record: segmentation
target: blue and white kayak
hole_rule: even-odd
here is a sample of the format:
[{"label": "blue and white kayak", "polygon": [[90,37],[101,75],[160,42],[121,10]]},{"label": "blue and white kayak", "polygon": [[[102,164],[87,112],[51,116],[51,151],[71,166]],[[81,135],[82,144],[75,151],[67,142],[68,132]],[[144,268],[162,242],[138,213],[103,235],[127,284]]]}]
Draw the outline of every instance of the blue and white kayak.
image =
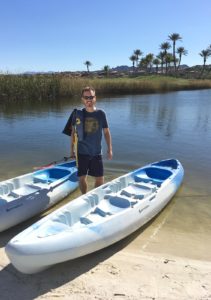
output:
[{"label": "blue and white kayak", "polygon": [[47,209],[65,197],[78,187],[78,183],[76,163],[75,161],[67,161],[67,162],[54,165],[54,166],[4,181],[0,182],[0,232],[5,230]]},{"label": "blue and white kayak", "polygon": [[79,197],[53,212],[28,228],[10,240],[6,247],[6,252],[13,265],[20,271],[24,273],[35,273],[43,270],[57,263],[77,258],[93,252],[108,246],[124,238],[142,226],[160,212],[171,199],[178,189],[183,179],[184,173],[183,167],[179,161],[175,159],[169,159],[153,163],[122,176],[103,185]]}]

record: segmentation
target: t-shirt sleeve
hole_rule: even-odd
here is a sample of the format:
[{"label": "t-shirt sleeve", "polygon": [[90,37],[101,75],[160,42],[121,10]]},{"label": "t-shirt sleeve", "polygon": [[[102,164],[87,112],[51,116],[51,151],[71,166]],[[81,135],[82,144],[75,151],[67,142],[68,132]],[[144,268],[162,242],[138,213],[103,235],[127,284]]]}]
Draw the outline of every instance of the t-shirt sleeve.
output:
[{"label": "t-shirt sleeve", "polygon": [[105,112],[103,111],[101,111],[102,115],[102,128],[108,128],[108,124]]},{"label": "t-shirt sleeve", "polygon": [[71,114],[62,132],[63,133],[69,136],[71,136],[72,130],[72,126],[74,126],[75,119],[74,115],[75,115],[74,113],[75,109]]}]

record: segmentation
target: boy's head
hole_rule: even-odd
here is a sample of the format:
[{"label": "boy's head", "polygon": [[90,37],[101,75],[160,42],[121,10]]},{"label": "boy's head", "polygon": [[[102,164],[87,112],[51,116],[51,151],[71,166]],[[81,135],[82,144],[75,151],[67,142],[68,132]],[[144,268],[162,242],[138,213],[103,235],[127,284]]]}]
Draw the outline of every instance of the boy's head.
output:
[{"label": "boy's head", "polygon": [[93,108],[96,102],[95,89],[91,87],[86,87],[82,89],[81,96],[82,101],[86,108]]},{"label": "boy's head", "polygon": [[92,96],[95,96],[95,89],[91,87],[87,86],[88,87],[84,87],[81,92],[81,98],[82,98],[88,93],[86,92],[91,93]]}]

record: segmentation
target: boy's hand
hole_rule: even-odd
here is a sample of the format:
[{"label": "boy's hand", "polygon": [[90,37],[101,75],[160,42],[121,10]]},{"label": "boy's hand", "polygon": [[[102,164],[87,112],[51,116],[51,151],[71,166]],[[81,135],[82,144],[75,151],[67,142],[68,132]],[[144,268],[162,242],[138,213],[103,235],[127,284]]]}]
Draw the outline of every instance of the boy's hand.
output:
[{"label": "boy's hand", "polygon": [[107,155],[108,159],[111,160],[112,160],[113,156],[113,154],[112,150],[108,150]]}]

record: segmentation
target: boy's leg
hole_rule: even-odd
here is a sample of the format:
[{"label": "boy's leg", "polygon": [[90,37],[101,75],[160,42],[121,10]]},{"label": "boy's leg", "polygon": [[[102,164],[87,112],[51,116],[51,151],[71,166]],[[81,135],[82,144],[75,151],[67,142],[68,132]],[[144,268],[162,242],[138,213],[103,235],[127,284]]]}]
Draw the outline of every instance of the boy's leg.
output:
[{"label": "boy's leg", "polygon": [[89,157],[88,155],[84,155],[78,154],[78,168],[79,186],[82,194],[88,193],[87,192],[87,175],[89,163]]},{"label": "boy's leg", "polygon": [[84,176],[80,176],[79,179],[79,186],[82,194],[86,194],[87,192],[87,176],[86,175]]},{"label": "boy's leg", "polygon": [[100,176],[102,177],[95,177],[95,187],[101,186],[104,182],[104,176]]},{"label": "boy's leg", "polygon": [[95,187],[101,186],[104,182],[104,171],[102,157],[101,155],[97,155],[92,158],[89,165],[89,171],[88,173],[89,175],[94,177],[95,179]]}]

